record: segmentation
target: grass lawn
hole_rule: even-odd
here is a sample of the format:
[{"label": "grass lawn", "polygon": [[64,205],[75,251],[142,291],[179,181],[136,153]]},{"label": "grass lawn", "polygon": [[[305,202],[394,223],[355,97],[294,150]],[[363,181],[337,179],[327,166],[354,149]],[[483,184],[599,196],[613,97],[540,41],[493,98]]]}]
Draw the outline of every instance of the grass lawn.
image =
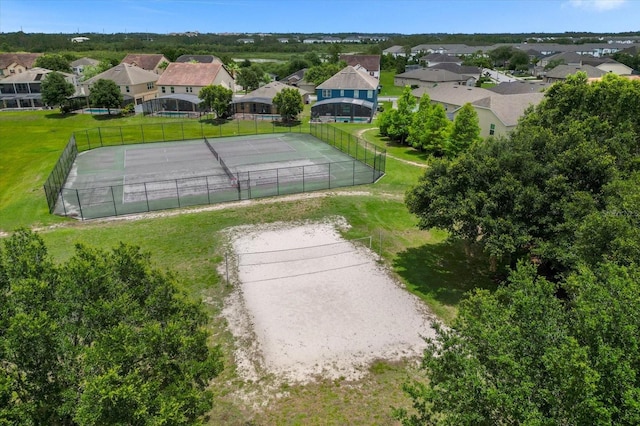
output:
[{"label": "grass lawn", "polygon": [[[402,383],[414,370],[404,363],[394,364],[379,362],[373,365],[367,378],[357,382],[325,381],[310,385],[283,386],[272,390],[268,376],[258,383],[248,383],[241,380],[235,371],[233,357],[234,340],[219,315],[224,298],[230,290],[217,274],[216,268],[224,259],[224,242],[219,231],[234,225],[319,219],[334,215],[343,215],[352,226],[345,236],[351,238],[373,235],[375,250],[381,250],[384,261],[411,290],[425,301],[440,318],[448,322],[454,315],[463,292],[473,287],[489,287],[493,284],[487,272],[488,263],[482,255],[468,257],[462,245],[445,242],[446,234],[438,230],[422,231],[416,228],[417,219],[408,212],[403,202],[405,191],[418,180],[425,169],[387,158],[387,175],[375,184],[341,189],[339,195],[286,202],[266,199],[209,211],[186,210],[184,214],[129,220],[79,222],[75,220],[49,215],[42,186],[72,132],[104,125],[121,125],[176,121],[169,119],[153,119],[142,117],[115,118],[105,122],[88,115],[62,117],[51,111],[36,112],[0,112],[0,177],[0,231],[9,232],[19,226],[43,228],[40,232],[54,257],[60,261],[72,255],[74,244],[79,243],[106,248],[115,247],[120,241],[139,246],[150,252],[153,263],[175,271],[182,289],[193,298],[204,298],[211,317],[211,329],[215,342],[221,344],[226,355],[225,370],[212,386],[217,401],[208,424],[369,424],[393,424],[389,406],[409,404],[401,389]],[[359,132],[370,142],[386,147],[396,157],[418,162],[426,162],[422,155],[409,153],[407,147],[389,146],[370,125],[342,125],[337,126],[355,134]],[[251,404],[257,400],[268,404],[257,410]],[[241,398],[242,394],[256,396],[252,401]]]},{"label": "grass lawn", "polygon": [[380,83],[382,86],[379,96],[401,96],[403,89],[403,87],[397,86],[394,85],[394,76],[396,75],[395,71],[381,71],[380,79]]}]

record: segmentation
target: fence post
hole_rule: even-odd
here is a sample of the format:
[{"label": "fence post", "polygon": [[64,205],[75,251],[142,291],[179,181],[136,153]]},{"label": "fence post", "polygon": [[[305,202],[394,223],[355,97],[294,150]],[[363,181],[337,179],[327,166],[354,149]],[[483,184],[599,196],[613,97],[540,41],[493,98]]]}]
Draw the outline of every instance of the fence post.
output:
[{"label": "fence post", "polygon": [[101,128],[99,126],[98,129],[100,144],[101,146],[105,146],[103,144],[101,132]]},{"label": "fence post", "polygon": [[251,191],[251,182],[250,171],[247,171],[247,182],[248,194],[248,198],[250,199],[252,198]]},{"label": "fence post", "polygon": [[236,172],[236,177],[238,196],[238,200],[240,200],[242,199],[241,190],[241,183],[240,178],[239,176],[240,172]]},{"label": "fence post", "polygon": [[[145,194],[145,198],[147,206],[147,212],[151,211],[150,210],[148,196],[147,188],[147,184],[146,182],[142,183],[144,184]],[[123,189],[124,191],[124,188]]]},{"label": "fence post", "polygon": [[84,220],[84,217],[82,208],[79,194],[78,189],[75,189],[78,202],[78,204],[80,212],[81,219]]},{"label": "fence post", "polygon": [[355,168],[356,160],[352,160],[352,186],[355,186]]},{"label": "fence post", "polygon": [[202,121],[200,121],[201,133],[203,140],[205,136],[204,135],[204,129]]},{"label": "fence post", "polygon": [[302,191],[304,194],[305,190],[305,166],[302,166],[303,172],[303,189],[302,187],[303,191]]},{"label": "fence post", "polygon": [[279,168],[277,168],[276,171],[276,181],[277,191],[277,195],[280,195],[279,186]]},{"label": "fence post", "polygon": [[[110,186],[110,190],[112,197],[112,201],[115,215],[117,218],[118,214],[115,199],[113,190],[113,186]],[[124,188],[123,186],[123,190],[124,192]]]},{"label": "fence post", "polygon": [[328,163],[328,188],[331,189],[331,163]]},{"label": "fence post", "polygon": [[[64,216],[67,216],[67,213],[65,204],[64,200],[63,191],[64,188],[60,188],[59,194],[61,199],[64,213]],[[55,212],[55,200],[54,202],[53,208],[51,212],[52,214],[54,210]]]},{"label": "fence post", "polygon": [[208,203],[209,204],[211,204],[210,196],[210,192],[208,180],[209,176],[206,176],[205,178],[207,191]]},{"label": "fence post", "polygon": [[175,181],[176,191],[178,203],[178,207],[181,207],[180,198],[179,190],[178,186],[177,179],[173,180]]}]

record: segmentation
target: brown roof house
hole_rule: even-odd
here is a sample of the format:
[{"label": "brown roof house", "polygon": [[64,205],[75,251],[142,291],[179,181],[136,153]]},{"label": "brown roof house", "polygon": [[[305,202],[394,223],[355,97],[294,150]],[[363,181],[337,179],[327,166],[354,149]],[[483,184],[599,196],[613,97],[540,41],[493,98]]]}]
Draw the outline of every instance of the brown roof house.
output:
[{"label": "brown roof house", "polygon": [[340,60],[345,61],[347,65],[355,67],[356,69],[360,68],[365,70],[370,75],[378,79],[380,78],[380,63],[381,59],[380,55],[356,55],[344,54],[340,56]]},{"label": "brown roof house", "polygon": [[127,54],[121,62],[122,63],[133,65],[145,70],[153,72],[157,74],[162,74],[165,68],[170,62],[164,55],[160,54]]},{"label": "brown roof house", "polygon": [[156,82],[159,77],[157,74],[129,64],[121,63],[83,82],[82,87],[83,93],[88,96],[90,93],[92,85],[97,81],[101,79],[114,81],[119,87],[124,99],[124,104],[134,102],[137,106],[148,100],[153,99],[157,96],[157,91]]},{"label": "brown roof house", "polygon": [[38,57],[42,56],[42,53],[2,53],[0,56],[0,78],[6,77],[12,75],[21,73],[29,69],[34,68],[34,64]]},{"label": "brown roof house", "polygon": [[212,85],[219,85],[231,90],[235,88],[235,81],[224,65],[218,62],[210,63],[187,63],[171,63],[157,81],[158,91],[158,98],[161,102],[160,108],[154,107],[155,111],[198,111],[197,107],[201,101],[198,97],[201,88]]},{"label": "brown roof house", "polygon": [[[37,67],[13,74],[3,79],[0,79],[0,105],[3,109],[7,108],[28,109],[41,108],[45,106],[42,102],[41,84],[48,74],[54,71]],[[69,83],[76,85],[76,80],[74,74],[65,73],[61,73]]]},{"label": "brown roof house", "polygon": [[309,99],[310,93],[297,87],[293,87],[284,83],[275,81],[267,84],[245,95],[235,97],[232,103],[235,114],[279,114],[278,110],[273,104],[273,98],[285,88],[298,90],[302,97],[305,104],[309,104]]}]

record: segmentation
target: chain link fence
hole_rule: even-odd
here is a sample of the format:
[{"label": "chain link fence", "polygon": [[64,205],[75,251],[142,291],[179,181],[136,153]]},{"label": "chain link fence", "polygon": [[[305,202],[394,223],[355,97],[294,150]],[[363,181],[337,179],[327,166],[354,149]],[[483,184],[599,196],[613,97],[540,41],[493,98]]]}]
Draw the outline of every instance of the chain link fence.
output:
[{"label": "chain link fence", "polygon": [[[224,134],[222,127],[203,123],[186,122],[98,128],[74,133],[44,186],[50,212],[66,216],[89,219],[138,213],[175,208],[313,191],[373,183],[385,173],[386,161],[386,151],[327,123],[292,126],[280,126],[276,123],[236,120],[225,125]],[[183,178],[138,183],[80,188],[70,188],[65,183],[78,153],[91,149],[108,146],[201,139],[230,136],[229,131],[234,126],[230,135],[249,135],[292,132],[308,133],[350,156],[352,160],[327,163]]]}]

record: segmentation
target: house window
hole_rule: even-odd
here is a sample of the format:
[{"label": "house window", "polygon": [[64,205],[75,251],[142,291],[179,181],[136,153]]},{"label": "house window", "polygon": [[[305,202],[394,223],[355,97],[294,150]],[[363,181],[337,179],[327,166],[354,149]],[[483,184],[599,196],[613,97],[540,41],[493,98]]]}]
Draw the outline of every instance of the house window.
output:
[{"label": "house window", "polygon": [[191,93],[193,92],[193,88],[191,87],[185,87],[186,94],[187,93]]},{"label": "house window", "polygon": [[127,94],[128,93],[130,92],[130,88],[129,86],[125,86],[125,90]]},{"label": "house window", "polygon": [[161,87],[161,92],[164,93],[166,93],[166,87],[164,86]]},{"label": "house window", "polygon": [[329,89],[323,89],[322,92],[322,97],[325,98],[331,98],[331,90]]},{"label": "house window", "polygon": [[148,83],[147,84],[147,88],[148,90],[152,90],[154,87],[154,83],[152,82]]},{"label": "house window", "polygon": [[489,135],[494,135],[495,133],[495,124],[491,124],[490,127]]},{"label": "house window", "polygon": [[372,97],[373,99],[373,90],[368,90],[367,93],[367,98],[371,99]]},{"label": "house window", "polygon": [[359,90],[354,90],[354,94],[353,97],[357,99],[358,97],[359,99]]},{"label": "house window", "polygon": [[340,97],[344,97],[344,90],[340,90]]},{"label": "house window", "polygon": [[170,87],[170,93],[173,93],[171,94],[175,93],[175,88],[174,87]]}]

